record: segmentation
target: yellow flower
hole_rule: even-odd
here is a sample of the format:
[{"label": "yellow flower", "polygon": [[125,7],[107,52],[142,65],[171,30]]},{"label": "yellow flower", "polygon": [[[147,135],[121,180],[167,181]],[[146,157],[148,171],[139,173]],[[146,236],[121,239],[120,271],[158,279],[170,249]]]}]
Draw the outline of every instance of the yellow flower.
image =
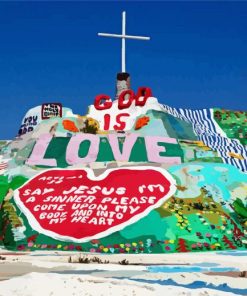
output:
[{"label": "yellow flower", "polygon": [[171,244],[174,244],[174,240],[169,240],[170,245]]},{"label": "yellow flower", "polygon": [[127,247],[125,249],[128,253],[130,249],[131,248]]},{"label": "yellow flower", "polygon": [[136,247],[137,245],[136,241],[135,243],[134,241],[132,244],[133,247]]},{"label": "yellow flower", "polygon": [[109,249],[106,247],[104,249],[103,247],[103,252],[106,252],[104,253],[108,252]]},{"label": "yellow flower", "polygon": [[57,244],[57,249],[63,248],[62,247],[62,245],[60,243],[58,246]]},{"label": "yellow flower", "polygon": [[124,248],[125,245],[123,244],[118,245],[122,248]]}]

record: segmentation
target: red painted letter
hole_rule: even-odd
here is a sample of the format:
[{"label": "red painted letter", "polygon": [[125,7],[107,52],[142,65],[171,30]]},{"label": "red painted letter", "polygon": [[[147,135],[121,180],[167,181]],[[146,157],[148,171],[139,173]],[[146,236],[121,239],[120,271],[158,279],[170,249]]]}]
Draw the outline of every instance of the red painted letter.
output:
[{"label": "red painted letter", "polygon": [[[112,104],[112,102],[110,96],[102,94],[101,95],[97,95],[95,98],[94,107],[98,110],[103,110],[111,108]],[[103,100],[103,105],[102,103]]]},{"label": "red painted letter", "polygon": [[105,114],[104,117],[104,130],[109,130],[111,117],[110,114]]},{"label": "red painted letter", "polygon": [[116,117],[116,122],[117,124],[113,126],[114,130],[118,131],[119,130],[124,130],[124,129],[126,125],[126,123],[122,121],[121,122],[121,117],[127,117],[131,115],[127,113],[120,113],[122,114],[118,114]]},{"label": "red painted letter", "polygon": [[[118,107],[121,111],[121,109],[129,108],[131,104],[135,97],[135,95],[133,91],[134,90],[126,90],[122,92],[119,97],[118,102]],[[126,100],[125,98],[126,96]]]},{"label": "red painted letter", "polygon": [[[136,97],[136,106],[143,106],[145,105],[148,98],[152,96],[152,92],[150,88],[148,87],[139,87],[138,90]],[[143,97],[142,98],[142,99],[139,98]]]}]

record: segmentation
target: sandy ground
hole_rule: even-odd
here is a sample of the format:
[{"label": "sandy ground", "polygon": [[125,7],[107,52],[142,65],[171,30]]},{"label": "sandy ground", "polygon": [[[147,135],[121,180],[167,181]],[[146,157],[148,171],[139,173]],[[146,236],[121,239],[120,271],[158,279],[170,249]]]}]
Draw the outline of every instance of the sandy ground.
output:
[{"label": "sandy ground", "polygon": [[14,253],[9,251],[4,250],[0,250],[0,256],[6,257],[8,262],[18,259],[19,262],[35,262],[35,260],[40,262],[59,263],[68,263],[68,259],[71,255],[72,259],[76,261],[79,255],[83,256],[87,256],[89,258],[93,258],[95,255],[103,260],[108,260],[110,264],[114,264],[125,259],[129,260],[129,264],[142,265],[155,265],[153,264],[162,265],[168,264],[170,265],[179,264],[183,265],[194,264],[202,262],[214,262],[219,264],[222,266],[230,266],[239,268],[241,270],[246,270],[247,266],[247,252],[245,252],[245,256],[236,256],[224,255],[221,251],[221,253],[214,252],[206,253],[205,252],[201,253],[200,252],[194,253],[184,253],[162,254],[99,254],[70,252],[56,251],[36,251],[28,253],[22,252],[19,253],[17,252]]},{"label": "sandy ground", "polygon": [[[4,260],[0,260],[0,296],[10,296],[18,295],[23,296],[70,295],[81,296],[100,295],[104,296],[113,295],[134,295],[189,295],[247,295],[247,281],[246,277],[240,277],[240,272],[247,270],[247,256],[237,256],[225,255],[214,253],[200,253],[166,254],[158,255],[154,254],[132,255],[121,254],[107,255],[95,255],[103,260],[109,260],[110,264],[98,264],[92,263],[88,264],[76,263],[80,254],[72,252],[53,252],[41,251],[29,253],[13,253],[1,250],[0,255]],[[157,265],[170,266],[177,265],[183,267],[189,267],[190,265],[210,263],[216,264],[220,267],[230,267],[238,269],[237,271],[223,272],[209,272],[205,273],[197,272],[171,272],[173,273],[164,272],[150,273],[147,267],[151,265],[154,267]],[[129,265],[120,265],[118,262],[124,259],[129,260]],[[189,286],[198,282],[205,283],[198,288]],[[227,285],[228,291],[222,291],[222,286]],[[94,257],[92,254],[81,254],[81,256]],[[72,263],[67,262],[70,256],[72,260]]]}]

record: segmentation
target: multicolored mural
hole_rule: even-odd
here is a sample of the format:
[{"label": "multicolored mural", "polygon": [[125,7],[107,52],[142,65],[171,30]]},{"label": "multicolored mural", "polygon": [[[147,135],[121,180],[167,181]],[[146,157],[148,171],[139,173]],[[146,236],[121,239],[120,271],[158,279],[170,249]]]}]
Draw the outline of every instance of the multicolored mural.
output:
[{"label": "multicolored mural", "polygon": [[236,112],[217,109],[192,110],[172,108],[158,103],[149,88],[142,87],[135,93],[129,89],[122,91],[114,102],[106,95],[96,96],[94,105],[89,106],[88,114],[84,116],[73,114],[72,110],[57,103],[44,104],[28,111],[21,124],[17,137],[12,141],[0,141],[0,244],[8,249],[23,251],[42,249],[77,250],[86,252],[138,254],[147,253],[189,252],[247,248],[247,150],[246,146],[247,112]]}]

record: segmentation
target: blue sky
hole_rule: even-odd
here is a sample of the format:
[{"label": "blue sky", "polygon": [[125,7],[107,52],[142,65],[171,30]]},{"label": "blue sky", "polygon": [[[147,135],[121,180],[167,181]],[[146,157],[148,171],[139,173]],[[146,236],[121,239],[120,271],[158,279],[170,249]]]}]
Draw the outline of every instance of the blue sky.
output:
[{"label": "blue sky", "polygon": [[121,61],[120,56],[121,40],[98,37],[97,32],[121,33],[121,11],[127,10],[127,34],[133,34],[151,36],[151,41],[127,41],[127,71],[131,74],[132,89],[136,90],[140,86],[148,86],[152,88],[154,96],[162,103],[177,107],[190,108],[220,107],[247,110],[247,2],[104,2],[99,2],[0,2],[0,139],[11,139],[17,134],[21,120],[28,109],[46,102],[60,102],[65,106],[72,108],[74,113],[85,114],[88,105],[92,103],[96,94],[105,93],[114,97],[116,72],[120,72]]}]

